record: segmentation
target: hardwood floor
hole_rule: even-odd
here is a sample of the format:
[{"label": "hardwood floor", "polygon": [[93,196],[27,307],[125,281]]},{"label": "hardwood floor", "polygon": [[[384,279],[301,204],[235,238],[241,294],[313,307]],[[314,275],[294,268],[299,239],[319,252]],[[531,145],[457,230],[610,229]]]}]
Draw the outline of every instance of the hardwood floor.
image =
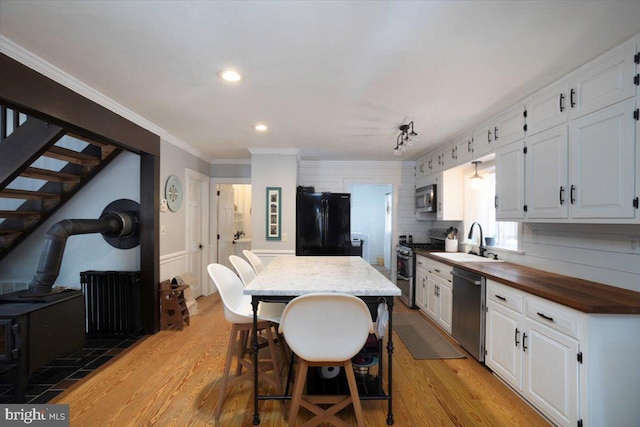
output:
[{"label": "hardwood floor", "polygon": [[[59,395],[49,403],[70,404],[70,426],[196,426],[215,425],[213,415],[220,385],[230,327],[223,317],[221,303],[217,295],[198,299],[199,313],[191,318],[191,324],[182,331],[163,331],[145,338],[93,373],[80,383]],[[440,360],[414,360],[400,339],[394,334],[393,408],[396,426],[548,426],[547,422],[481,365],[471,358]],[[252,383],[249,379],[228,392],[219,426],[251,426],[253,412]],[[386,426],[387,401],[362,401],[367,426]],[[274,401],[261,402],[261,426],[286,426],[279,405]],[[340,417],[354,424],[355,418],[350,407],[340,413]],[[402,303],[395,304],[396,311],[409,311]],[[301,410],[299,421],[310,419],[306,411]]]}]

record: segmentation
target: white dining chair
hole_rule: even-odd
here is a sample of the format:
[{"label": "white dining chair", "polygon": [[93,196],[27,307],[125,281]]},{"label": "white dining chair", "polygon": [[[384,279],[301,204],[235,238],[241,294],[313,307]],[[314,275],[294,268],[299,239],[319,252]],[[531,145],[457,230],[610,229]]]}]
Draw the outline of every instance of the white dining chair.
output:
[{"label": "white dining chair", "polygon": [[[327,421],[339,426],[349,426],[337,417],[336,413],[352,403],[358,426],[365,426],[357,385],[351,360],[363,347],[369,335],[373,330],[371,315],[365,303],[360,299],[352,295],[332,293],[319,293],[299,296],[288,303],[282,314],[279,330],[284,336],[289,347],[298,358],[298,366],[289,414],[289,426],[296,426],[298,412],[300,405],[312,412],[317,416],[303,425],[316,425],[321,422]],[[327,366],[327,365],[344,367],[350,392],[349,396],[302,396],[306,381],[308,368],[312,366]],[[316,404],[334,404],[326,409]]]},{"label": "white dining chair", "polygon": [[[222,300],[225,319],[231,323],[231,328],[221,388],[214,415],[217,422],[220,418],[227,388],[238,382],[248,379],[252,379],[254,371],[251,348],[247,348],[247,336],[253,327],[253,314],[250,295],[243,295],[244,286],[236,274],[227,267],[220,264],[213,263],[207,266],[207,270],[217,289]],[[274,386],[279,394],[283,393],[276,353],[276,346],[272,329],[273,325],[280,323],[283,305],[266,305],[260,304],[258,315],[258,330],[265,332],[270,354],[271,366],[269,370],[260,372],[259,378]],[[234,355],[237,359],[237,367],[236,376],[230,380],[229,375]],[[285,420],[287,416],[285,402],[282,400],[282,409]],[[246,372],[241,374],[242,368],[246,368]]]},{"label": "white dining chair", "polygon": [[264,265],[260,258],[251,251],[247,249],[243,250],[243,254],[247,259],[253,268],[256,273],[256,274],[260,274],[264,269]]},{"label": "white dining chair", "polygon": [[257,275],[252,266],[247,261],[240,257],[236,255],[230,255],[229,260],[233,266],[245,287],[254,279]]}]

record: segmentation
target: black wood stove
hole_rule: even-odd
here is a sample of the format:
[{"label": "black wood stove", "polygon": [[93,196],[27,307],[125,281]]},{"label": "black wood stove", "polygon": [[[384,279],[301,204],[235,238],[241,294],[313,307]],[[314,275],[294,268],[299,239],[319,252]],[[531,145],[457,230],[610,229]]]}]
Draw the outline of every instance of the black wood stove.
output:
[{"label": "black wood stove", "polygon": [[139,245],[138,220],[139,206],[137,202],[121,199],[113,202],[106,207],[99,219],[67,219],[53,225],[47,232],[37,271],[27,290],[0,295],[0,369],[7,368],[15,390],[15,398],[20,403],[24,402],[25,392],[29,377],[35,370],[56,358],[65,356],[83,349],[85,338],[85,309],[83,292],[74,288],[52,287],[59,273],[67,238],[72,235],[80,234],[101,233],[106,241],[113,246],[124,250]]}]

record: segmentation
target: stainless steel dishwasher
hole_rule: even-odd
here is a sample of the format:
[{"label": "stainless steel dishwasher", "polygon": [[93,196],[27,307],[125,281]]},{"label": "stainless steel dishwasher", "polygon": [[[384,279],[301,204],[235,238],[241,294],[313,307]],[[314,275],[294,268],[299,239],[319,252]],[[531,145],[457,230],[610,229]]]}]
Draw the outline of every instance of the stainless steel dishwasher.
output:
[{"label": "stainless steel dishwasher", "polygon": [[453,276],[453,299],[452,322],[452,337],[475,358],[479,361],[484,363],[485,349],[485,278],[475,273],[459,268],[454,267],[452,272]]}]

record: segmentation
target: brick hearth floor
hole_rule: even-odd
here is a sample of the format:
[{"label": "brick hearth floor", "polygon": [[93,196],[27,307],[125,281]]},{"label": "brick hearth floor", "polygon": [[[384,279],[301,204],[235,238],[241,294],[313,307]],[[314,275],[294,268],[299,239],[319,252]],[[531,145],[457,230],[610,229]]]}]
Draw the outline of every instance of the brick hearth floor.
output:
[{"label": "brick hearth floor", "polygon": [[[56,359],[35,371],[30,377],[25,395],[26,403],[47,403],[54,397],[78,382],[99,367],[136,342],[139,338],[91,338],[87,337],[83,351],[61,358]],[[0,365],[0,404],[15,403],[13,386],[9,380],[8,374]]]}]

